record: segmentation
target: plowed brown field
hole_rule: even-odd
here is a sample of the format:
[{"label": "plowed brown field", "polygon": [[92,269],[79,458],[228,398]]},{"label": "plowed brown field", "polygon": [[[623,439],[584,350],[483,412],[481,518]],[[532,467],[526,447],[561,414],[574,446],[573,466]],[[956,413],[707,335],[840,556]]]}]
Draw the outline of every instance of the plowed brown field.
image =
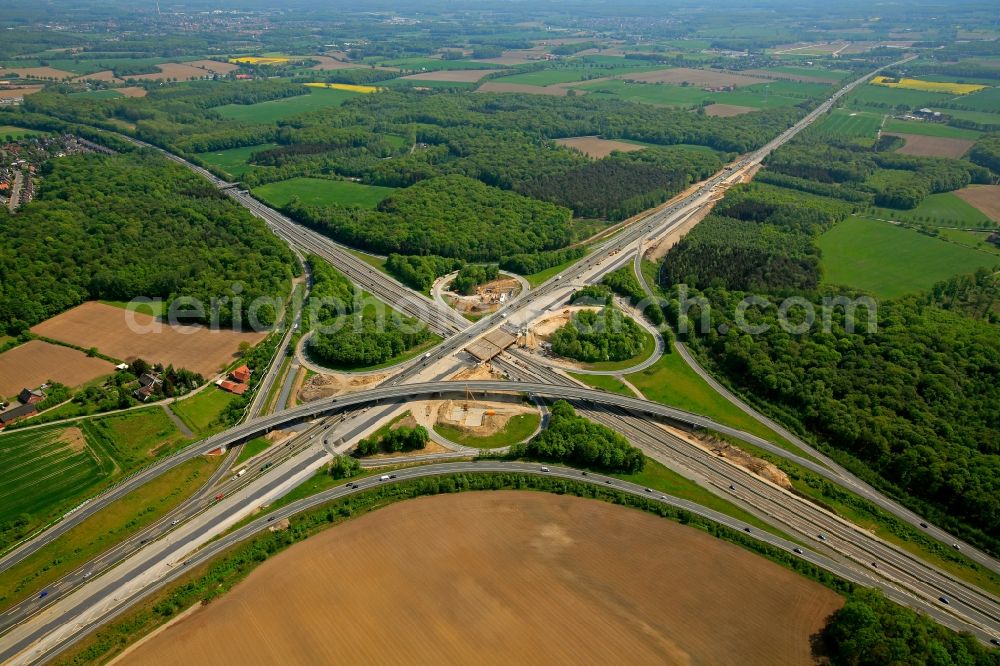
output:
[{"label": "plowed brown field", "polygon": [[904,133],[885,133],[905,139],[905,144],[895,152],[902,154],[920,156],[959,158],[967,152],[976,143],[970,140],[928,136]]},{"label": "plowed brown field", "polygon": [[76,387],[98,377],[114,372],[114,365],[100,358],[90,357],[77,350],[37,340],[31,340],[0,355],[0,398],[10,398],[18,394],[22,388],[36,388],[41,384],[51,380],[59,382],[71,387]]},{"label": "plowed brown field", "polygon": [[[235,360],[240,342],[246,341],[254,345],[265,337],[265,333],[245,333],[228,330],[213,330],[198,326],[171,326],[164,323],[153,330],[157,323],[150,315],[128,312],[124,309],[97,302],[87,302],[37,325],[31,329],[36,334],[88,349],[94,347],[106,355],[129,362],[139,357],[151,363],[160,363],[199,372],[207,377],[213,376],[224,366]],[[131,329],[128,316],[140,327],[136,330]]]},{"label": "plowed brown field", "polygon": [[595,136],[587,136],[583,137],[576,137],[556,139],[555,143],[574,149],[596,159],[606,157],[615,151],[630,152],[642,150],[645,146],[620,141],[603,139]]},{"label": "plowed brown field", "polygon": [[1000,186],[996,185],[972,185],[954,192],[960,197],[968,203],[978,209],[986,216],[995,221],[1000,221]]},{"label": "plowed brown field", "polygon": [[501,491],[427,497],[395,504],[327,531],[270,559],[230,592],[134,648],[120,663],[150,665],[205,663],[274,664],[363,663],[518,664],[573,663],[799,665],[812,663],[810,638],[842,603],[840,596],[777,565],[703,533],[636,510],[586,499],[537,493]]}]

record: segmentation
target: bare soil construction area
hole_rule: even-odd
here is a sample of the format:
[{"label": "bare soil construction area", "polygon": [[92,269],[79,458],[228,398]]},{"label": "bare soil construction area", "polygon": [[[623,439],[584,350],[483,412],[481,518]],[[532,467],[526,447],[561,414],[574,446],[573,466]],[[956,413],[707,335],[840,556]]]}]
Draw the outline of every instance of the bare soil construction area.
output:
[{"label": "bare soil construction area", "polygon": [[965,201],[979,210],[993,221],[1000,221],[1000,185],[972,185],[955,192],[954,193]]},{"label": "bare soil construction area", "polygon": [[[501,275],[500,278],[477,286],[474,294],[466,295],[448,290],[444,291],[444,296],[451,306],[460,312],[471,315],[482,315],[494,312],[501,306],[517,296],[521,290],[521,284],[515,279]],[[450,288],[450,283],[445,288]]]},{"label": "bare soil construction area", "polygon": [[280,664],[351,663],[614,663],[659,664],[739,664],[747,666],[814,663],[809,640],[842,603],[840,596],[773,563],[703,533],[636,510],[591,500],[539,493],[502,491],[426,497],[392,505],[324,532],[268,560],[228,594],[199,609],[136,647],[120,663],[151,665],[189,665],[194,654],[201,663]]},{"label": "bare soil construction area", "polygon": [[465,70],[446,70],[423,72],[416,74],[400,77],[407,80],[416,80],[449,82],[470,83],[476,83],[487,75],[498,71],[494,69],[485,69],[479,70],[467,69]]},{"label": "bare soil construction area", "polygon": [[586,136],[557,139],[556,143],[576,150],[596,159],[600,159],[609,155],[614,151],[631,152],[644,149],[644,146],[615,140],[609,140],[594,136]]},{"label": "bare soil construction area", "polygon": [[905,144],[895,152],[902,154],[920,156],[958,158],[962,156],[976,143],[971,140],[928,136],[904,133],[886,133],[904,139]]},{"label": "bare soil construction area", "polygon": [[647,83],[659,83],[678,84],[687,83],[691,85],[706,87],[745,86],[768,82],[769,79],[745,76],[726,71],[706,69],[696,69],[679,67],[642,73],[628,74],[622,77],[626,80]]},{"label": "bare soil construction area", "polygon": [[368,374],[355,376],[331,374],[315,374],[307,379],[297,393],[297,398],[300,403],[308,402],[343,394],[365,390],[373,387],[385,379],[389,374]]},{"label": "bare soil construction area", "polygon": [[[87,349],[94,347],[106,355],[129,362],[139,357],[151,363],[173,364],[177,368],[184,368],[200,373],[206,377],[214,376],[224,366],[235,360],[240,343],[245,341],[253,345],[261,341],[267,334],[226,330],[213,330],[199,326],[174,326],[159,322],[149,315],[136,312],[130,313],[124,309],[97,302],[87,302],[37,325],[30,330],[36,334],[75,345]],[[129,324],[129,317],[138,326],[134,329]]]},{"label": "bare soil construction area", "polygon": [[10,398],[17,395],[23,388],[35,388],[51,379],[71,387],[77,387],[103,375],[111,374],[114,370],[113,364],[99,358],[92,358],[77,350],[38,340],[31,340],[0,355],[0,398]]}]

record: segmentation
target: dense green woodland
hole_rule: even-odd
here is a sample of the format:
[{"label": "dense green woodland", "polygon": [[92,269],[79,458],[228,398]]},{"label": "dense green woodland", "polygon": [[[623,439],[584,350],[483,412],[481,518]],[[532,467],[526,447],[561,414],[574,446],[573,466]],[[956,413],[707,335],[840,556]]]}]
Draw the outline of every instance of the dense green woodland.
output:
[{"label": "dense green woodland", "polygon": [[570,210],[492,187],[464,176],[444,176],[429,179],[400,191],[381,202],[376,211],[357,208],[309,206],[294,201],[285,208],[289,214],[319,231],[344,242],[379,253],[433,254],[476,261],[496,260],[510,254],[556,249],[570,243],[573,236]]},{"label": "dense green woodland", "polygon": [[511,457],[527,457],[564,463],[612,472],[633,473],[641,471],[646,463],[642,452],[630,444],[627,439],[615,431],[577,415],[570,403],[560,400],[553,404],[548,426],[528,442],[512,445],[510,452]]},{"label": "dense green woodland", "polygon": [[907,666],[919,664],[930,666],[1000,666],[1000,651],[985,648],[972,634],[958,634],[913,611],[887,600],[881,592],[858,587],[849,596],[845,605],[834,614],[821,634],[825,653],[833,666],[883,666],[892,665]]},{"label": "dense green woodland", "polygon": [[553,333],[549,341],[554,354],[589,363],[605,361],[623,361],[636,357],[642,350],[647,334],[638,324],[614,305],[610,298],[610,289],[592,287],[575,293],[572,302],[577,304],[598,303],[607,305],[598,310],[581,310],[574,313],[568,322]]},{"label": "dense green woodland", "polygon": [[[619,220],[662,202],[691,182],[712,173],[731,154],[758,147],[803,115],[800,108],[782,108],[721,119],[700,114],[620,101],[519,95],[476,94],[454,90],[430,91],[394,90],[356,97],[339,106],[306,112],[275,122],[234,121],[221,117],[215,108],[227,104],[246,104],[304,94],[304,86],[274,80],[246,82],[196,82],[151,90],[146,98],[94,99],[44,92],[31,96],[20,112],[10,114],[11,122],[39,123],[52,118],[122,131],[122,122],[134,125],[135,136],[198,161],[198,153],[272,143],[251,155],[252,168],[240,178],[248,188],[299,176],[357,179],[364,183],[406,188],[372,212],[337,206],[317,208],[291,204],[289,214],[344,242],[383,253],[434,254],[477,261],[496,261],[503,257],[559,249],[578,239],[569,225],[570,209],[579,217]],[[638,152],[613,155],[597,161],[555,143],[554,139],[584,135],[643,141],[654,146]],[[504,209],[500,220],[477,225],[475,221],[490,217],[492,208]],[[457,199],[457,184],[474,195],[469,201]],[[703,145],[721,152],[688,149],[675,144]],[[502,194],[477,186],[472,181],[510,192]],[[513,192],[529,195],[531,200],[518,199]],[[539,199],[556,206],[538,207]]]},{"label": "dense green woodland", "polygon": [[[843,307],[834,309],[829,332],[822,331],[823,298],[847,295],[819,286],[820,268],[814,237],[866,202],[851,197],[853,191],[876,197],[864,183],[904,170],[900,185],[918,189],[921,198],[929,191],[945,191],[966,185],[979,168],[958,160],[930,160],[822,145],[805,138],[780,149],[770,160],[760,180],[785,185],[755,184],[733,188],[707,218],[666,255],[660,273],[661,285],[669,290],[668,320],[689,332],[685,335],[702,361],[768,411],[814,435],[863,476],[901,498],[926,516],[996,553],[1000,551],[1000,317],[1000,285],[989,271],[952,279],[923,294],[877,303],[877,330],[868,330],[868,310],[859,307],[853,333],[846,328]],[[777,305],[788,295],[799,295],[814,305],[817,323],[802,334],[787,332],[779,326]],[[739,330],[734,316],[744,296],[766,296],[770,303],[748,309],[747,323],[769,327],[755,336]],[[832,185],[826,196],[800,191],[797,180],[768,179],[768,175],[792,173]],[[703,298],[711,309],[711,327],[706,331],[699,325],[703,308],[692,300]],[[681,298],[693,306],[684,314]],[[686,297],[678,285],[690,287]]]},{"label": "dense green woodland", "polygon": [[304,328],[317,329],[308,342],[308,353],[318,361],[332,367],[350,369],[382,364],[433,338],[433,334],[422,324],[380,304],[374,297],[359,290],[343,275],[316,255],[309,255],[308,260],[312,273],[313,283],[309,298],[305,304]]},{"label": "dense green woodland", "polygon": [[[290,250],[261,223],[197,176],[153,153],[136,153],[111,156],[79,155],[55,159],[45,163],[37,198],[13,214],[0,210],[0,328],[14,333],[89,299],[126,300],[141,296],[165,298],[192,296],[208,305],[212,298],[233,297],[233,284],[242,285],[240,315],[246,320],[247,305],[258,296],[286,298],[294,265]],[[224,326],[233,322],[232,306],[228,302],[220,307],[219,319]],[[262,324],[272,323],[276,314],[270,305],[261,311]],[[193,319],[210,320],[210,311]]]}]

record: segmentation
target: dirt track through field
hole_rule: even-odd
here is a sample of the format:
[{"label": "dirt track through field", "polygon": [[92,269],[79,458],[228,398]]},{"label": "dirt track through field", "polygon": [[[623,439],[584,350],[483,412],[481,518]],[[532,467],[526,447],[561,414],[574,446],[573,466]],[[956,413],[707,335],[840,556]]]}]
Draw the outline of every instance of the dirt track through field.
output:
[{"label": "dirt track through field", "polygon": [[231,591],[135,648],[121,663],[149,665],[204,663],[275,664],[358,663],[574,663],[798,665],[811,663],[810,638],[843,601],[838,595],[777,565],[703,533],[636,510],[585,499],[539,493],[502,491],[428,497],[395,504],[327,531],[270,559]]}]

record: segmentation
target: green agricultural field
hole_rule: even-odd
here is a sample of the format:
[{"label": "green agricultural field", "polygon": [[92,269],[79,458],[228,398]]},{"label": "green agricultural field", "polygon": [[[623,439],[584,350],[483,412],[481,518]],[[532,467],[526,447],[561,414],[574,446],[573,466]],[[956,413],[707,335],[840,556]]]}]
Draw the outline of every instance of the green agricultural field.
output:
[{"label": "green agricultural field", "polygon": [[222,117],[233,120],[260,123],[271,123],[298,114],[341,105],[346,101],[362,94],[344,90],[324,88],[309,88],[309,94],[248,105],[229,104],[214,108]]},{"label": "green agricultural field", "polygon": [[957,128],[942,124],[919,121],[906,121],[888,118],[883,128],[884,132],[899,133],[904,133],[945,138],[976,140],[983,134],[977,131]]},{"label": "green agricultural field", "polygon": [[88,518],[48,545],[0,574],[0,608],[8,607],[17,601],[32,596],[85,562],[128,538],[161,518],[195,490],[209,477],[222,459],[201,456],[182,464],[161,475]]},{"label": "green agricultural field", "polygon": [[463,429],[447,424],[434,424],[434,431],[449,441],[466,446],[485,449],[505,447],[528,439],[536,430],[540,422],[540,415],[536,412],[533,413],[516,415],[510,419],[503,429],[493,435],[482,437],[469,435]]},{"label": "green agricultural field", "polygon": [[947,94],[881,86],[872,84],[866,84],[858,87],[849,97],[848,105],[852,108],[870,106],[891,110],[898,106],[902,106],[911,109],[930,107],[953,100],[954,96]]},{"label": "green agricultural field", "polygon": [[1000,264],[996,255],[928,236],[913,230],[888,223],[859,217],[850,217],[822,234],[817,242],[822,251],[826,283],[862,289],[884,298],[891,298],[929,288],[934,284],[958,274],[970,272],[980,267],[992,267]]},{"label": "green agricultural field", "polygon": [[943,108],[935,108],[934,110],[953,117],[960,120],[966,120],[987,125],[991,124],[1000,126],[1000,112],[992,113],[994,112],[977,111]]},{"label": "green agricultural field", "polygon": [[654,65],[632,64],[640,61],[629,61],[623,58],[615,58],[616,62],[594,62],[585,57],[578,60],[572,60],[568,66],[558,66],[538,71],[516,74],[495,79],[496,82],[528,85],[545,86],[560,83],[567,83],[602,77],[615,76],[625,73],[638,73],[663,69],[663,65]]},{"label": "green agricultural field", "polygon": [[967,110],[996,113],[1000,106],[1000,87],[993,87],[965,96],[952,100],[954,104]]},{"label": "green agricultural field", "polygon": [[215,151],[197,154],[199,158],[204,162],[215,166],[235,177],[240,177],[250,169],[249,159],[253,153],[263,151],[277,146],[274,142],[235,148],[219,151]]},{"label": "green agricultural field", "polygon": [[874,140],[883,120],[883,114],[859,111],[850,111],[842,109],[835,109],[808,131],[818,136],[842,138],[865,138]]},{"label": "green agricultural field", "polygon": [[[766,90],[764,84],[757,84],[730,92],[707,92],[696,86],[684,86],[669,84],[630,83],[620,80],[611,80],[589,83],[583,83],[574,87],[587,90],[589,95],[596,98],[619,99],[664,106],[685,107],[683,108],[698,106],[704,103],[717,103],[751,107],[760,109],[790,106],[800,103],[811,88],[804,88],[803,97],[791,97],[780,94],[773,88]],[[826,91],[828,87],[815,84],[793,84],[799,86],[815,86]]]},{"label": "green agricultural field", "polygon": [[227,406],[239,398],[235,395],[222,390],[214,386],[208,386],[196,395],[186,399],[176,401],[170,405],[170,409],[195,433],[199,435],[207,435],[222,430],[225,426],[218,421],[219,417]]},{"label": "green agricultural field", "polygon": [[26,136],[40,135],[45,133],[40,131],[18,127],[10,125],[0,125],[0,137],[6,138],[17,139]]},{"label": "green agricultural field", "polygon": [[274,207],[283,207],[296,197],[307,204],[322,206],[336,205],[345,206],[356,206],[364,208],[374,208],[394,191],[395,188],[367,185],[350,181],[343,181],[304,177],[297,177],[288,180],[270,183],[254,189],[253,193]]},{"label": "green agricultural field", "polygon": [[940,226],[983,227],[989,225],[990,221],[982,212],[953,193],[940,193],[927,196],[918,206],[909,210],[900,210],[884,208],[874,208],[871,217],[889,220],[899,220],[932,226]]},{"label": "green agricultural field", "polygon": [[96,446],[76,427],[52,427],[19,431],[15,430],[0,435],[0,458],[3,462],[3,474],[0,478],[0,525],[21,516],[26,516],[31,524],[37,527],[71,508],[115,470],[115,460],[102,447]]}]

